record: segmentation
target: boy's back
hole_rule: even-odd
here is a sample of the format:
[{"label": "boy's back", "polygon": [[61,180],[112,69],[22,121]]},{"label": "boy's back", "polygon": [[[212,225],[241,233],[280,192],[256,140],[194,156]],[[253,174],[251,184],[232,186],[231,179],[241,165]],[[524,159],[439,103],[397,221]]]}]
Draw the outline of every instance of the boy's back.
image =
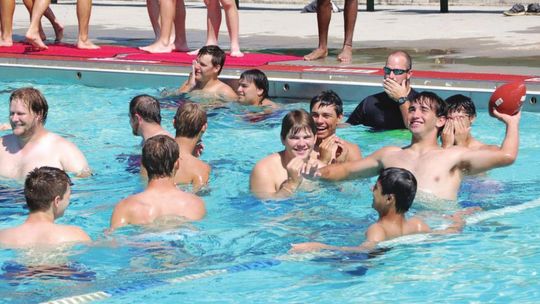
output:
[{"label": "boy's back", "polygon": [[378,222],[371,225],[366,232],[366,243],[372,243],[370,242],[376,243],[395,238],[406,235],[421,233],[427,233],[431,231],[430,227],[422,220],[416,217],[409,219],[405,219],[404,217],[402,221],[386,221],[383,219],[379,220]]},{"label": "boy's back", "polygon": [[5,247],[14,248],[22,248],[38,246],[51,246],[63,243],[88,242],[92,239],[80,228],[75,226],[62,225],[45,222],[37,222],[33,223],[25,222],[22,225],[0,231],[0,244]]},{"label": "boy's back", "polygon": [[167,216],[173,216],[184,217],[189,220],[198,220],[204,217],[205,213],[205,209],[203,200],[192,194],[173,188],[166,189],[149,187],[148,189],[141,193],[130,196],[119,203],[114,210],[111,222],[111,228],[130,224],[139,225],[143,225],[152,223],[157,219]]}]

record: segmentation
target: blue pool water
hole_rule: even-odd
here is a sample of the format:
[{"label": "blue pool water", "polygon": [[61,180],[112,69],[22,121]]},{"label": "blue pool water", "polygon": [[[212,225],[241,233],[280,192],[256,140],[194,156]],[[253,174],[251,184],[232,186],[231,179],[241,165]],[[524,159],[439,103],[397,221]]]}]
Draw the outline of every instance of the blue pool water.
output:
[{"label": "blue pool water", "polygon": [[[209,127],[204,138],[206,148],[202,159],[212,165],[211,189],[204,197],[208,213],[204,220],[177,228],[125,228],[112,235],[105,235],[113,208],[119,200],[144,188],[137,174],[130,170],[129,155],[140,154],[140,139],[132,135],[128,119],[128,103],[133,96],[144,93],[157,96],[162,88],[94,88],[71,84],[44,84],[21,81],[0,83],[0,94],[7,122],[7,104],[11,89],[31,85],[43,91],[49,103],[48,129],[70,139],[84,152],[96,174],[89,179],[74,179],[72,203],[60,223],[78,225],[84,228],[96,242],[90,246],[78,246],[67,251],[22,253],[9,250],[0,250],[0,301],[12,303],[38,302],[106,290],[113,296],[106,301],[112,303],[177,303],[184,300],[199,303],[276,303],[441,302],[539,302],[540,227],[535,223],[540,216],[540,209],[534,203],[531,208],[515,213],[512,208],[540,198],[538,149],[540,145],[540,114],[522,113],[520,156],[513,166],[490,171],[486,177],[464,181],[459,200],[481,205],[486,211],[509,210],[477,221],[465,228],[462,234],[395,242],[382,252],[370,255],[336,255],[297,261],[286,258],[291,242],[320,241],[336,245],[353,245],[362,243],[364,230],[377,218],[371,207],[371,186],[375,179],[321,185],[319,190],[299,194],[288,200],[263,202],[252,197],[248,190],[249,173],[256,162],[268,154],[282,149],[279,134],[281,114],[253,123],[242,118],[243,108],[217,109],[209,112]],[[338,136],[359,144],[365,156],[384,145],[406,145],[409,141],[408,131],[372,132],[360,126],[338,129]],[[13,182],[0,181],[0,229],[23,222],[26,212],[20,185]],[[499,144],[504,132],[503,124],[481,112],[473,129],[474,135],[485,142]],[[163,125],[171,132],[174,109],[163,109]],[[175,279],[203,273],[209,270],[226,270],[198,279]],[[307,102],[287,102],[285,109],[308,108]],[[48,269],[18,265],[44,263],[59,265]],[[351,113],[357,102],[345,104],[345,113]]]}]

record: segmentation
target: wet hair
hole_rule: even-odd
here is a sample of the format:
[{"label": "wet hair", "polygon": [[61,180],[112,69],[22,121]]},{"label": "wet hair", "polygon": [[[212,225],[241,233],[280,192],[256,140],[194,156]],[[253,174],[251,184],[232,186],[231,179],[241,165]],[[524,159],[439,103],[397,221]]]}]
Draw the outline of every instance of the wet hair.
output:
[{"label": "wet hair", "polygon": [[412,69],[412,59],[411,57],[406,51],[402,50],[398,50],[393,52],[387,57],[389,58],[393,56],[399,55],[405,57],[406,61],[407,69],[410,70]]},{"label": "wet hair", "polygon": [[381,185],[382,195],[394,194],[396,202],[395,204],[396,212],[400,214],[404,214],[408,211],[414,200],[417,189],[417,181],[414,175],[409,171],[402,168],[391,167],[382,170],[377,181]]},{"label": "wet hair", "polygon": [[301,131],[306,129],[311,131],[315,135],[317,131],[317,128],[312,116],[302,109],[295,109],[297,110],[292,110],[284,117],[282,121],[282,125],[280,135],[282,140],[285,140],[289,133],[296,134]]},{"label": "wet hair", "polygon": [[[422,91],[411,101],[411,105],[412,104],[416,103],[421,105],[424,104],[428,105],[435,113],[437,117],[445,117],[447,114],[447,105],[445,101],[435,93],[428,91]],[[444,127],[442,126],[438,128],[437,136],[440,136]]]},{"label": "wet hair", "polygon": [[220,74],[225,63],[226,54],[225,53],[219,46],[215,45],[209,45],[207,46],[203,46],[199,51],[197,57],[200,57],[204,55],[210,55],[212,58],[211,62],[214,67],[218,65],[220,66],[220,68],[218,72],[218,74]]},{"label": "wet hair", "polygon": [[263,90],[263,93],[262,100],[268,98],[269,84],[268,80],[266,76],[263,72],[258,69],[251,69],[243,72],[240,76],[240,80],[244,79],[245,80],[251,83],[254,83],[257,89],[259,89]]},{"label": "wet hair", "polygon": [[207,122],[207,117],[206,112],[202,108],[202,107],[195,103],[185,102],[179,106],[176,112],[174,119],[174,127],[176,130],[176,137],[182,137],[193,138],[199,134],[203,127]]},{"label": "wet hair", "polygon": [[470,117],[476,117],[476,108],[474,103],[471,98],[461,94],[457,94],[449,97],[445,100],[447,107],[447,113],[454,112],[458,112],[462,111],[466,113]]},{"label": "wet hair", "polygon": [[410,103],[426,104],[435,112],[437,117],[446,116],[447,112],[447,105],[445,101],[435,93],[428,91],[421,91]]},{"label": "wet hair", "polygon": [[343,114],[343,103],[340,97],[332,90],[326,90],[317,95],[318,96],[313,97],[310,103],[310,110],[312,110],[316,103],[320,102],[319,107],[334,105],[337,116],[339,116]]},{"label": "wet hair", "polygon": [[24,186],[24,193],[27,205],[30,212],[45,211],[49,209],[56,196],[59,196],[62,200],[67,190],[68,185],[71,185],[71,181],[68,175],[63,170],[52,167],[42,166],[44,167],[36,168],[27,174]]},{"label": "wet hair", "polygon": [[43,124],[45,124],[48,112],[48,104],[43,94],[39,90],[32,87],[23,87],[25,88],[20,88],[12,92],[10,98],[10,104],[15,100],[19,100],[23,102],[28,108],[30,110],[34,113],[41,116],[41,120]]},{"label": "wet hair", "polygon": [[171,137],[164,135],[156,135],[146,140],[142,150],[142,164],[147,171],[149,180],[157,178],[168,177],[172,176],[175,164],[179,157],[179,149],[178,145]]},{"label": "wet hair", "polygon": [[160,103],[153,97],[149,95],[143,94],[134,97],[130,102],[129,109],[130,113],[130,117],[134,117],[136,114],[140,115],[143,120],[150,123],[154,123],[161,124]]}]

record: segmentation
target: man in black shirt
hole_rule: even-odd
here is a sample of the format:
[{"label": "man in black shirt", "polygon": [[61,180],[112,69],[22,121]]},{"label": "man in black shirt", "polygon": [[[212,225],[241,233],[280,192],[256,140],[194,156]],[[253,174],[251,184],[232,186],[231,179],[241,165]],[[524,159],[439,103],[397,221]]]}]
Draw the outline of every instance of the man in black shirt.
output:
[{"label": "man in black shirt", "polygon": [[410,87],[410,79],[412,75],[412,60],[408,53],[404,51],[395,51],[389,55],[384,70],[384,79],[383,83],[384,91],[367,97],[358,105],[348,118],[347,123],[354,125],[362,124],[377,129],[405,129],[406,116],[409,105],[409,101],[415,98],[418,93]]}]

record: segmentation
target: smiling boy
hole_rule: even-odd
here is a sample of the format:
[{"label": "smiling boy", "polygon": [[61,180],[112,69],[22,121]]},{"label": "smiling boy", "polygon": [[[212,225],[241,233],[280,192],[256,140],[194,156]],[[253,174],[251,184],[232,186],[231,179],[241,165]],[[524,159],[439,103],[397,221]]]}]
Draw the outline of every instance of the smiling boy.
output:
[{"label": "smiling boy", "polygon": [[332,90],[322,92],[318,95],[312,98],[310,105],[310,109],[311,115],[314,120],[317,127],[316,138],[316,143],[314,149],[318,154],[318,158],[321,162],[326,164],[360,160],[362,157],[360,148],[356,145],[340,138],[336,134],[336,129],[343,117],[343,103],[339,96]]}]

